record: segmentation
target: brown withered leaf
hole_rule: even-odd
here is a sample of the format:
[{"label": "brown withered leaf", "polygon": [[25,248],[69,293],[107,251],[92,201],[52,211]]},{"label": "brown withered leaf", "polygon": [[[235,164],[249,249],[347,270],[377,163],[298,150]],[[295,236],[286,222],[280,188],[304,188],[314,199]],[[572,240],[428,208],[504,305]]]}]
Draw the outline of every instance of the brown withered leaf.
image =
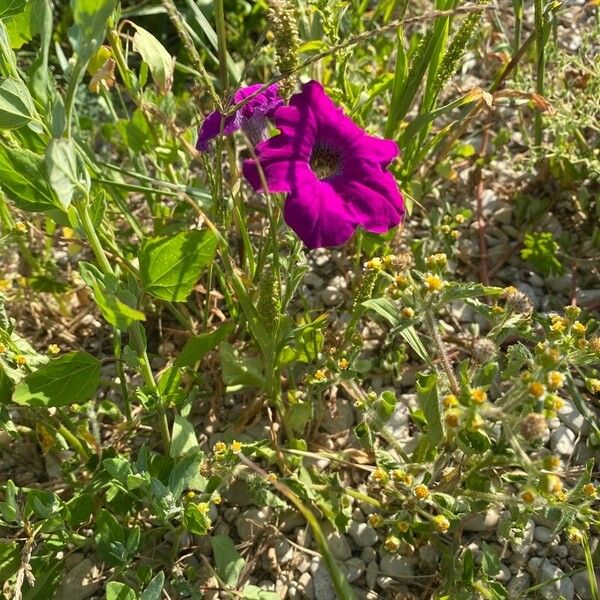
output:
[{"label": "brown withered leaf", "polygon": [[112,88],[116,82],[115,73],[115,68],[116,64],[114,59],[108,58],[99,70],[92,77],[89,84],[89,90],[93,93],[99,93],[101,85],[108,89]]}]

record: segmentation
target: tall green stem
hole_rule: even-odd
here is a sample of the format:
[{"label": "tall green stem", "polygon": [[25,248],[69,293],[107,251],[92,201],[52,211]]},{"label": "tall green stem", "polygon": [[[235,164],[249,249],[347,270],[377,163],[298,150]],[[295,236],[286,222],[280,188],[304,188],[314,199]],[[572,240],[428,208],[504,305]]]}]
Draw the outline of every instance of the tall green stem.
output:
[{"label": "tall green stem", "polygon": [[226,32],[224,6],[223,0],[215,0],[214,7],[218,45],[219,73],[223,93],[227,94],[228,90],[227,50],[226,41]]},{"label": "tall green stem", "polygon": [[[545,31],[543,11],[543,0],[534,0],[534,14],[536,38],[537,70],[536,68],[536,92],[540,95],[544,95],[545,59]],[[542,141],[542,113],[537,109],[534,115],[534,141],[536,146],[540,146]]]}]

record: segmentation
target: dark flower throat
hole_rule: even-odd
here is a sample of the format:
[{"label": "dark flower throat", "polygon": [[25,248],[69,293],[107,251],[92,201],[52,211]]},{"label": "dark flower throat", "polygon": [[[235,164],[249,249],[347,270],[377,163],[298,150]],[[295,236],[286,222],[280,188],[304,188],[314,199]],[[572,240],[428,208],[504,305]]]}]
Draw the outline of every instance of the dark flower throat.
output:
[{"label": "dark flower throat", "polygon": [[340,152],[336,149],[326,144],[317,142],[314,147],[310,159],[310,165],[312,170],[316,175],[319,180],[325,180],[337,175],[341,172],[342,157]]}]

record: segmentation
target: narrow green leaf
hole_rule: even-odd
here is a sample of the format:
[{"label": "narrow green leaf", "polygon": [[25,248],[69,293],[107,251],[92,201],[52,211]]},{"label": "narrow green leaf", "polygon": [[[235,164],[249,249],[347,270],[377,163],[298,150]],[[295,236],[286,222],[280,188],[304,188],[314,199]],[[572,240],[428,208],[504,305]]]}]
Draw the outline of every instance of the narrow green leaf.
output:
[{"label": "narrow green leaf", "polygon": [[419,404],[424,414],[427,421],[428,429],[427,434],[431,442],[434,447],[438,446],[444,439],[444,431],[441,416],[441,409],[437,386],[437,374],[430,374],[419,378],[417,382],[416,388]]},{"label": "narrow green leaf", "polygon": [[177,302],[186,300],[197,281],[202,269],[212,261],[216,250],[216,238],[213,233],[208,230],[194,230],[179,233],[171,237],[147,240],[142,247],[139,258],[140,264],[140,273],[146,292],[158,298],[168,301]]},{"label": "narrow green leaf", "polygon": [[142,593],[139,600],[161,600],[162,596],[162,592],[165,580],[165,576],[163,571],[160,571],[149,583],[148,585]]},{"label": "narrow green leaf", "polygon": [[74,352],[58,357],[27,376],[16,385],[12,400],[17,404],[32,406],[59,407],[88,400],[95,395],[100,381],[100,363],[96,358],[85,352]]},{"label": "narrow green leaf", "polygon": [[38,119],[38,115],[34,105],[33,100],[26,85],[20,80],[15,78],[9,77],[0,84],[0,129],[16,129],[25,125],[34,119]]},{"label": "narrow green leaf", "polygon": [[56,194],[60,202],[65,209],[69,207],[75,193],[81,185],[77,174],[77,163],[74,143],[72,139],[61,138],[59,139],[54,139],[49,143],[46,153],[46,166],[50,185]]},{"label": "narrow green leaf", "polygon": [[106,600],[137,600],[138,597],[134,590],[127,585],[123,583],[111,581],[107,584],[106,589]]},{"label": "narrow green leaf", "polygon": [[190,450],[194,448],[198,448],[198,442],[193,424],[187,419],[176,414],[173,424],[171,444],[169,454],[172,458],[176,458],[187,453]]},{"label": "narrow green leaf", "polygon": [[198,335],[189,338],[172,366],[179,367],[194,366],[201,358],[220,344],[234,328],[233,323],[225,323],[215,330],[211,332]]},{"label": "narrow green leaf", "polygon": [[46,178],[42,159],[32,152],[24,149],[10,148],[6,146],[0,145],[0,187],[19,209],[31,212],[44,212],[58,209],[58,205],[55,201],[52,192],[46,182]]},{"label": "narrow green leaf", "polygon": [[131,24],[136,30],[133,39],[133,49],[141,55],[143,60],[148,66],[153,79],[162,94],[166,94],[171,88],[173,82],[174,66],[174,60],[164,47],[150,32],[131,22]]},{"label": "narrow green leaf", "polygon": [[244,560],[237,551],[232,540],[228,536],[222,535],[212,536],[210,541],[213,549],[216,566],[216,570],[221,579],[228,585],[232,587],[236,587],[241,572],[245,564]]}]

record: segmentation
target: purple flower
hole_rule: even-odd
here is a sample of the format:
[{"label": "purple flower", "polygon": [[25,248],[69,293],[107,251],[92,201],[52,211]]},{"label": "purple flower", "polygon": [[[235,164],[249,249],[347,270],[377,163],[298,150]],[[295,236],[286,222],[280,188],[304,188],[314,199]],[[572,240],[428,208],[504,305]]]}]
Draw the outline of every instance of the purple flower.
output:
[{"label": "purple flower", "polygon": [[[278,93],[278,84],[273,84],[255,96],[233,114],[223,118],[223,135],[229,135],[242,128],[251,142],[255,144],[266,139],[267,123],[267,118],[272,117],[275,110],[283,104],[283,100]],[[199,151],[209,151],[209,141],[216,137],[220,134],[223,115],[220,111],[214,111],[208,115],[202,124],[199,134],[199,138],[196,146]],[[234,94],[231,105],[237,104],[261,88],[263,84],[256,84],[240,89]]]},{"label": "purple flower", "polygon": [[[359,227],[369,232],[382,233],[398,225],[403,219],[405,210],[403,198],[392,175],[385,168],[399,155],[396,142],[371,136],[351,121],[331,100],[318,82],[312,81],[302,86],[302,91],[291,98],[289,106],[280,107],[274,114],[275,124],[281,133],[261,143],[255,148],[269,192],[288,192],[284,207],[284,220],[297,234],[308,248],[335,246],[345,243]],[[263,187],[256,160],[245,160],[243,167],[243,173],[255,190],[262,191]]]}]

